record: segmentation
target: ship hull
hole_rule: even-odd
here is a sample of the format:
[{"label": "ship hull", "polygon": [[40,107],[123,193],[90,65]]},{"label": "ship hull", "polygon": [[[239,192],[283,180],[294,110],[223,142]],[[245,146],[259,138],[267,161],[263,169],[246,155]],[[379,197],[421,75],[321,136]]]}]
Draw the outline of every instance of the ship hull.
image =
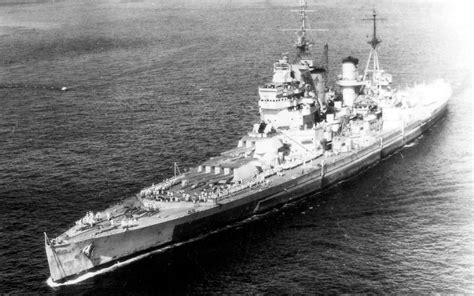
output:
[{"label": "ship hull", "polygon": [[[52,279],[56,282],[63,282],[69,280],[89,271],[106,267],[116,262],[136,256],[173,243],[185,241],[264,212],[309,195],[318,193],[347,179],[374,165],[383,159],[403,148],[405,144],[417,138],[445,115],[447,110],[447,104],[443,103],[433,111],[430,117],[424,120],[415,121],[404,127],[384,135],[380,141],[336,162],[323,164],[320,169],[305,171],[301,168],[301,175],[276,186],[265,188],[257,192],[248,193],[242,193],[240,197],[221,202],[219,206],[193,213],[173,220],[136,229],[129,230],[112,235],[92,239],[64,246],[51,246],[46,243],[46,250]],[[89,245],[93,245],[94,249],[90,258],[84,255],[82,250]]]}]

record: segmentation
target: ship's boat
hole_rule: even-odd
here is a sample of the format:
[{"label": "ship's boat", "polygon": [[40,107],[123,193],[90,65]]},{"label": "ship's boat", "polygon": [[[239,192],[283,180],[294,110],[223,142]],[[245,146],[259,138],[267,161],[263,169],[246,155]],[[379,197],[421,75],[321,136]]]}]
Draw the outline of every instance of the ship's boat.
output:
[{"label": "ship's boat", "polygon": [[89,212],[72,227],[54,239],[49,239],[45,233],[45,246],[52,281],[63,282],[95,269],[100,269],[120,261],[178,242],[185,241],[322,190],[336,184],[373,165],[419,136],[445,114],[451,90],[449,84],[439,80],[429,86],[420,85],[404,91],[397,91],[391,87],[391,76],[379,68],[377,49],[380,41],[375,34],[376,14],[373,14],[374,30],[369,58],[363,75],[358,75],[358,58],[350,57],[342,59],[342,73],[337,80],[335,89],[326,87],[328,72],[327,51],[329,47],[324,47],[323,62],[318,65],[308,57],[312,43],[306,34],[306,5],[303,1],[299,11],[302,26],[297,30],[296,57],[292,62],[287,55],[273,64],[273,80],[259,88],[260,119],[247,134],[240,139],[236,147],[208,160],[181,174],[177,166],[173,177],[151,186],[113,206],[97,213]]}]

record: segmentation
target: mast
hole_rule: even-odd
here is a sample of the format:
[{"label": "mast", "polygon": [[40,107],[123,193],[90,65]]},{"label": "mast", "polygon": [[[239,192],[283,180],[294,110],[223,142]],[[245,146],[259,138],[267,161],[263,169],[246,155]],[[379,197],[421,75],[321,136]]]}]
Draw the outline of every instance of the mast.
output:
[{"label": "mast", "polygon": [[178,165],[177,162],[174,162],[174,177],[178,177],[176,176],[181,175],[181,173]]},{"label": "mast", "polygon": [[301,25],[300,30],[296,32],[297,38],[295,45],[295,46],[297,50],[297,59],[301,59],[303,57],[308,55],[309,53],[309,49],[314,43],[306,38],[306,34],[307,28],[306,29],[307,17],[307,4],[306,0],[300,0],[300,8],[298,12],[300,19]]},{"label": "mast", "polygon": [[372,18],[370,19],[365,19],[368,20],[372,20],[373,22],[373,32],[372,39],[369,41],[367,42],[373,47],[371,48],[376,49],[379,43],[380,45],[381,41],[381,40],[377,38],[376,31],[376,27],[377,15],[375,9],[373,11]]},{"label": "mast", "polygon": [[325,70],[325,75],[327,79],[327,77],[329,69],[329,62],[328,51],[329,51],[328,47],[328,43],[325,43],[323,51],[322,65]]},{"label": "mast", "polygon": [[[373,21],[373,30],[372,39],[368,42],[371,46],[371,50],[369,54],[368,60],[366,65],[364,73],[363,80],[367,80],[369,73],[372,73],[372,82],[374,79],[374,75],[380,71],[380,69],[378,55],[379,44],[381,43],[381,40],[377,38],[376,29],[377,20],[383,20],[385,19],[378,18],[375,10],[374,8],[371,18],[363,19],[364,20]],[[373,61],[373,65],[372,69],[369,69],[371,62],[372,61]]]},{"label": "mast", "polygon": [[296,54],[296,59],[297,61],[309,55],[309,51],[310,47],[315,43],[309,39],[307,35],[307,31],[314,30],[317,30],[315,29],[306,28],[308,24],[307,15],[308,12],[314,12],[314,10],[307,10],[307,0],[299,0],[299,6],[300,6],[298,10],[290,10],[293,12],[297,12],[299,16],[300,22],[300,29],[283,29],[283,31],[296,31],[296,37],[295,47],[297,51]]}]

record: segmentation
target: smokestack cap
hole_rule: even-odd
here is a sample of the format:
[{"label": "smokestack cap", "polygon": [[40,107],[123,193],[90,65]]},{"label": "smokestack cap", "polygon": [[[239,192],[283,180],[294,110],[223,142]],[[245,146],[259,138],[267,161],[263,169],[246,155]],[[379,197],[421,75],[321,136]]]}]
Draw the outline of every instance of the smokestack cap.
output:
[{"label": "smokestack cap", "polygon": [[357,58],[350,56],[347,57],[342,60],[342,63],[351,63],[355,65],[358,65],[359,60]]}]

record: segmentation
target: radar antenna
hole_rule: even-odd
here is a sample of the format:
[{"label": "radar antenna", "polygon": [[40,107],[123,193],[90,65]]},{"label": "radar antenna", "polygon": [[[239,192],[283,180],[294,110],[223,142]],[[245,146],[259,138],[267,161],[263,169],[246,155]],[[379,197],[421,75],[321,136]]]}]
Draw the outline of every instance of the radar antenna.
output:
[{"label": "radar antenna", "polygon": [[[377,15],[375,9],[373,9],[372,18],[362,19],[368,21],[373,21],[373,32],[372,39],[368,42],[371,46],[371,51],[370,51],[368,59],[364,73],[363,80],[367,79],[370,72],[371,74],[372,72],[372,79],[374,79],[374,74],[380,72],[380,68],[379,64],[378,53],[379,44],[381,43],[381,39],[378,39],[376,33],[376,24],[377,20],[386,20],[383,18],[377,18]],[[369,69],[370,64],[373,59],[373,68]]]}]

